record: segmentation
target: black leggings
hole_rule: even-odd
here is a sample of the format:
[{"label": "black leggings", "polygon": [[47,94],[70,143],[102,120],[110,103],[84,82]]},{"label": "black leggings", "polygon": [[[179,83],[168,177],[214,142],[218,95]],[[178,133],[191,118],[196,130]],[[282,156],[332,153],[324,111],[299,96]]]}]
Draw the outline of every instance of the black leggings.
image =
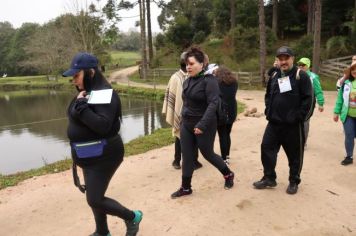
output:
[{"label": "black leggings", "polygon": [[226,157],[230,155],[231,139],[230,135],[233,124],[225,124],[227,125],[222,125],[217,127],[218,134],[219,136],[219,140],[220,146],[221,156],[223,160],[226,160]]},{"label": "black leggings", "polygon": [[223,175],[227,175],[231,172],[220,156],[215,153],[213,149],[216,132],[216,123],[211,125],[208,129],[203,132],[203,134],[197,135],[194,134],[194,128],[195,124],[183,123],[181,126],[181,145],[183,157],[182,174],[182,187],[186,189],[191,187],[191,180],[194,170],[194,166],[195,154],[199,149],[205,159],[219,170]]},{"label": "black leggings", "polygon": [[123,155],[124,151],[123,146],[121,141],[121,146],[120,144],[110,150],[113,151],[116,149],[115,157],[111,157],[104,162],[99,163],[89,167],[83,167],[83,171],[86,188],[86,197],[87,201],[93,212],[96,224],[96,232],[101,235],[105,235],[109,233],[107,222],[107,214],[120,217],[124,220],[133,220],[135,216],[134,212],[128,209],[115,200],[104,196],[110,181],[115,172],[123,161]]}]

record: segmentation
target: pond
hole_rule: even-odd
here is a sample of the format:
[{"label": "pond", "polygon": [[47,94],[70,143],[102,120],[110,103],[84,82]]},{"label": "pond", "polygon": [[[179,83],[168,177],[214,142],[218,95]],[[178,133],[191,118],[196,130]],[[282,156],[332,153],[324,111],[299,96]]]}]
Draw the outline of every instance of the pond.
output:
[{"label": "pond", "polygon": [[[44,165],[68,158],[70,158],[70,151],[68,141],[66,134],[67,123],[66,110],[69,103],[76,93],[69,91],[59,91],[37,90],[34,91],[0,92],[0,174],[5,175],[40,167]],[[156,129],[163,127],[167,127],[164,116],[161,115],[162,103],[147,99],[134,98],[121,95],[123,118],[120,133],[125,143],[140,136],[151,134]]]}]

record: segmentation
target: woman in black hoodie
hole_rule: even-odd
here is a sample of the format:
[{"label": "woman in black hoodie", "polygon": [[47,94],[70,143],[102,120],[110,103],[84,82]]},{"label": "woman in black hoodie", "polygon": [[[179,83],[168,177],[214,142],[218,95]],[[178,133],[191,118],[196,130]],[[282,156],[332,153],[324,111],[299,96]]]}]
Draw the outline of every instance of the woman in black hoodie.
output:
[{"label": "woman in black hoodie", "polygon": [[[124,148],[122,140],[118,133],[120,129],[120,124],[122,116],[120,99],[117,93],[112,91],[110,102],[102,104],[94,104],[88,103],[88,97],[93,90],[98,90],[111,89],[110,84],[106,80],[98,68],[98,61],[96,57],[87,53],[78,53],[72,60],[71,68],[62,74],[65,76],[73,76],[73,82],[79,93],[72,101],[67,110],[69,122],[67,134],[70,141],[74,171],[76,165],[80,166],[83,170],[85,186],[81,186],[75,181],[77,186],[86,192],[87,201],[93,212],[96,224],[96,229],[92,236],[110,236],[107,223],[107,214],[117,216],[125,220],[127,231],[126,235],[136,235],[139,228],[139,224],[142,219],[142,212],[129,210],[113,199],[105,197],[105,193],[112,177],[122,162],[124,154]],[[75,172],[74,179],[79,180]]]},{"label": "woman in black hoodie", "polygon": [[234,174],[223,161],[220,156],[214,153],[213,147],[217,128],[217,108],[219,97],[219,88],[217,79],[211,74],[204,75],[204,52],[197,48],[193,47],[186,53],[185,58],[189,77],[183,82],[183,91],[182,95],[183,101],[181,129],[181,144],[183,160],[182,173],[182,183],[180,188],[170,196],[176,198],[192,194],[191,184],[194,168],[195,153],[199,149],[205,159],[215,167],[223,176],[225,180],[224,188],[229,189],[233,187],[234,183]]}]

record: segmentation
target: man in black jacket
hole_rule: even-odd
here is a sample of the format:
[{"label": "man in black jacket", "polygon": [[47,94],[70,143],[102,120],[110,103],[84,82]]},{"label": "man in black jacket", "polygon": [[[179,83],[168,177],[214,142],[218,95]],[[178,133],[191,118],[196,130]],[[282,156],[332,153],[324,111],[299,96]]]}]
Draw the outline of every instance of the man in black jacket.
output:
[{"label": "man in black jacket", "polygon": [[277,155],[281,146],[283,147],[288,158],[289,166],[289,185],[286,192],[289,194],[295,194],[298,190],[298,184],[301,182],[300,175],[303,163],[304,145],[305,140],[304,135],[303,123],[311,117],[313,108],[313,91],[311,81],[306,73],[298,69],[293,65],[294,59],[293,51],[289,47],[283,46],[277,50],[276,56],[279,60],[279,69],[270,75],[265,96],[265,113],[268,123],[263,138],[261,146],[261,158],[264,169],[264,175],[261,180],[253,183],[255,189],[263,189],[277,186],[275,168],[277,159]]}]

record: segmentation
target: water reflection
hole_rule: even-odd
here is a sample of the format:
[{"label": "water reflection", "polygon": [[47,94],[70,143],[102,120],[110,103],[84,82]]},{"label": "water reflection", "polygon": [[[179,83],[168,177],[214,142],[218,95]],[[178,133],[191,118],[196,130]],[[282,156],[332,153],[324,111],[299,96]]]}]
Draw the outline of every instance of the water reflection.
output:
[{"label": "water reflection", "polygon": [[[8,174],[42,166],[46,163],[51,163],[69,157],[70,155],[66,133],[67,122],[66,111],[67,106],[75,94],[75,92],[38,91],[27,91],[23,92],[0,92],[0,146],[1,150],[0,163],[0,174]],[[122,108],[123,112],[123,124],[120,132],[125,143],[135,138],[152,133],[155,129],[167,126],[161,113],[162,103],[146,99],[132,98],[121,95]]]}]

